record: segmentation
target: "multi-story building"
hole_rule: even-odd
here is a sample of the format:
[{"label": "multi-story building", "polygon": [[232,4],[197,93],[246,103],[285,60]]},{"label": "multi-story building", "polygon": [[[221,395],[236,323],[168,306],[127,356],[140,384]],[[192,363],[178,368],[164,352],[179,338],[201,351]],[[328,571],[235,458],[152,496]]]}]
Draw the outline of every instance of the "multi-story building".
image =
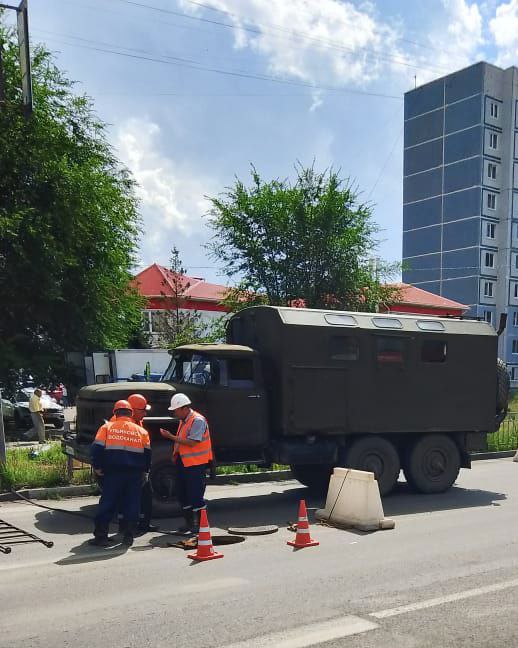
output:
[{"label": "multi-story building", "polygon": [[403,224],[403,281],[470,306],[468,314],[483,318],[497,326],[500,313],[508,313],[507,331],[500,339],[499,354],[507,361],[512,381],[518,381],[518,68],[503,69],[481,62],[405,93]]}]

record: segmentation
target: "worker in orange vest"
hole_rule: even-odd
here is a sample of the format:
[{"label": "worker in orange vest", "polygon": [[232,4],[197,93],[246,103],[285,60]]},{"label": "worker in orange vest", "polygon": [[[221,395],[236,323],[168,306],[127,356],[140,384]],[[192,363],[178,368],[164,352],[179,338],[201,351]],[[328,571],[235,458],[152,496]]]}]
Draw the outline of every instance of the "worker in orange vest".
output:
[{"label": "worker in orange vest", "polygon": [[[150,480],[148,475],[146,475],[142,486],[141,499],[141,506],[138,527],[138,532],[145,533],[151,531],[156,531],[158,527],[151,524],[152,510],[152,489]],[[128,401],[132,407],[133,411],[133,420],[144,428],[143,419],[151,409],[151,405],[149,405],[146,398],[140,394],[132,394],[128,397]]]},{"label": "worker in orange vest", "polygon": [[178,393],[172,397],[169,409],[180,421],[176,435],[161,428],[160,433],[164,437],[174,441],[173,460],[176,470],[176,484],[177,496],[182,508],[186,524],[185,530],[197,532],[199,528],[199,521],[200,511],[206,507],[204,496],[206,484],[206,473],[208,465],[213,457],[209,427],[205,417],[191,408],[191,400],[184,394]]},{"label": "worker in orange vest", "polygon": [[[158,527],[151,524],[152,508],[152,489],[149,477],[145,472],[143,479],[141,498],[141,505],[139,517],[138,530],[141,534],[151,531],[156,531]],[[148,403],[146,398],[140,394],[136,393],[128,396],[128,401],[133,411],[132,417],[135,423],[143,427],[143,420],[147,413],[152,409]],[[120,512],[118,516],[122,533],[124,523],[122,519],[122,515]],[[115,415],[110,420],[115,420]]]},{"label": "worker in orange vest", "polygon": [[103,488],[95,521],[94,538],[90,543],[99,546],[108,546],[112,541],[108,538],[109,524],[115,513],[119,510],[123,513],[124,527],[123,544],[131,547],[139,517],[143,474],[149,473],[151,461],[151,453],[149,436],[146,430],[133,421],[133,409],[127,400],[120,400],[115,403],[113,411],[115,419],[101,426],[92,445],[92,463],[95,474],[103,478]]}]

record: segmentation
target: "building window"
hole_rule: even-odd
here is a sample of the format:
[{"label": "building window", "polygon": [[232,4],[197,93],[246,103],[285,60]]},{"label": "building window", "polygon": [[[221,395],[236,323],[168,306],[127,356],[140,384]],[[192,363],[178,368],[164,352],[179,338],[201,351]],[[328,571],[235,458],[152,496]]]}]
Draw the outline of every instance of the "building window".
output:
[{"label": "building window", "polygon": [[518,367],[512,367],[511,370],[511,380],[515,381],[516,380],[518,379]]},{"label": "building window", "polygon": [[491,102],[490,105],[490,114],[492,118],[497,119],[498,117],[498,105],[497,103]]},{"label": "building window", "polygon": [[512,353],[514,354],[518,354],[518,339],[513,339],[512,342]]},{"label": "building window", "polygon": [[518,253],[515,257],[515,269],[517,269],[518,271]]},{"label": "building window", "polygon": [[485,266],[488,268],[494,268],[494,253],[489,252],[485,252]]},{"label": "building window", "polygon": [[498,137],[496,133],[490,133],[489,138],[489,147],[493,149],[497,149],[498,147]]},{"label": "building window", "polygon": [[491,193],[487,193],[487,207],[492,210],[496,210],[496,194]]},{"label": "building window", "polygon": [[514,311],[516,312],[513,312],[513,327],[518,327],[518,311]]},{"label": "building window", "polygon": [[491,239],[495,239],[495,224],[493,223],[488,223],[490,222],[486,223],[486,238]]},{"label": "building window", "polygon": [[513,295],[514,293],[514,298],[518,298],[518,283],[515,283],[514,286],[514,290]]},{"label": "building window", "polygon": [[484,319],[487,323],[492,324],[492,319],[493,319],[492,315],[492,311],[489,310],[485,310],[484,313]]},{"label": "building window", "polygon": [[495,164],[489,163],[488,164],[488,169],[487,167],[488,174],[488,178],[491,179],[496,180],[497,168]]},{"label": "building window", "polygon": [[493,297],[493,282],[488,281],[484,281],[484,296],[487,297]]}]

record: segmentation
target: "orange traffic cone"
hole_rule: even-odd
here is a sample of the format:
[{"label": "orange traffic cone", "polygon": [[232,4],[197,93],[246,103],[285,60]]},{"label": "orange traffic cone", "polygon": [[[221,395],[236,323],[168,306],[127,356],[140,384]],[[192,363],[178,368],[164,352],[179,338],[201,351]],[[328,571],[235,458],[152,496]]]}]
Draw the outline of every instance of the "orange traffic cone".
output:
[{"label": "orange traffic cone", "polygon": [[201,510],[200,522],[197,546],[197,550],[195,554],[188,554],[188,558],[197,561],[205,561],[224,557],[222,553],[215,552],[213,548],[209,524],[207,516],[206,509]]},{"label": "orange traffic cone", "polygon": [[311,539],[305,500],[301,500],[300,502],[296,536],[295,541],[288,541],[287,544],[296,548],[300,548],[319,545],[319,542]]}]

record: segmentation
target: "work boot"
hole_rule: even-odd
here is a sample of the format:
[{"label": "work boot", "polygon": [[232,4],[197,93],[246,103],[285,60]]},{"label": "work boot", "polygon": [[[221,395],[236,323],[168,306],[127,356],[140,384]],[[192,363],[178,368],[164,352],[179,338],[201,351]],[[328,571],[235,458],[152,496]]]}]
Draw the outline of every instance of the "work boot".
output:
[{"label": "work boot", "polygon": [[191,531],[196,534],[199,533],[200,519],[200,510],[193,510],[192,515],[192,520]]},{"label": "work boot", "polygon": [[114,540],[110,538],[107,536],[95,536],[95,537],[89,540],[88,543],[93,546],[106,547],[110,546],[114,544]]},{"label": "work boot", "polygon": [[181,533],[191,533],[194,521],[193,516],[194,514],[192,508],[185,508],[181,510],[186,523],[177,530]]},{"label": "work boot", "polygon": [[132,533],[126,532],[123,537],[122,541],[122,545],[127,546],[125,547],[130,547],[133,545],[134,541],[134,536]]}]

